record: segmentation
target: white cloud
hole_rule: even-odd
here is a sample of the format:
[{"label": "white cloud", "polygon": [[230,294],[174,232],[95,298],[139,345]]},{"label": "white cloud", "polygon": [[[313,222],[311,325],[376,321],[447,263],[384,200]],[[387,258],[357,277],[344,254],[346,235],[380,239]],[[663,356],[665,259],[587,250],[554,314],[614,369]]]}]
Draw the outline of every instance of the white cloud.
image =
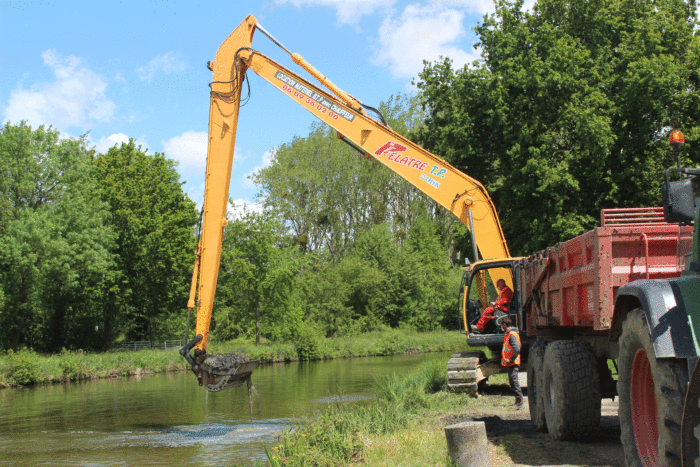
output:
[{"label": "white cloud", "polygon": [[167,158],[179,161],[180,174],[191,173],[197,175],[204,174],[206,163],[208,138],[208,134],[204,132],[186,131],[181,135],[162,142],[165,155]]},{"label": "white cloud", "polygon": [[[431,0],[430,4],[437,8],[454,8],[463,10],[471,14],[479,15],[495,13],[495,0]],[[530,11],[534,5],[536,0],[525,0],[523,6],[523,11]]]},{"label": "white cloud", "polygon": [[124,143],[128,143],[129,137],[122,133],[117,133],[109,136],[100,138],[95,144],[95,147],[98,153],[104,154],[111,148],[118,144]]},{"label": "white cloud", "polygon": [[471,44],[460,44],[460,40],[465,39],[466,33],[463,23],[465,12],[453,9],[441,9],[429,6],[408,5],[399,18],[388,17],[383,21],[379,31],[379,49],[372,58],[373,63],[390,68],[394,78],[413,78],[423,69],[423,60],[434,61],[443,56],[451,58],[456,69],[479,58],[477,53],[464,51],[462,47],[467,46],[471,50]]},{"label": "white cloud", "polygon": [[362,16],[369,15],[378,10],[390,8],[395,2],[395,0],[277,0],[277,4],[284,4],[289,3],[296,7],[323,6],[335,8],[339,23],[344,24],[356,24]]},{"label": "white cloud", "polygon": [[[430,4],[435,8],[441,9],[448,8],[454,8],[463,10],[473,14],[478,14],[495,13],[494,0],[431,0]],[[532,1],[534,4],[534,0],[530,0]]]},{"label": "white cloud", "polygon": [[137,74],[139,75],[141,79],[149,81],[153,79],[156,73],[160,71],[165,74],[175,73],[185,70],[187,67],[186,63],[182,60],[181,55],[177,52],[173,51],[157,56],[151,60],[145,65],[136,69]]},{"label": "white cloud", "polygon": [[98,122],[107,122],[112,119],[116,106],[105,94],[107,84],[98,75],[83,64],[80,58],[74,56],[62,57],[50,49],[42,53],[43,62],[53,70],[56,80],[50,83],[37,83],[29,89],[22,88],[21,84],[11,93],[8,105],[4,110],[4,119],[15,122],[26,120],[33,126],[44,124],[51,125],[64,130],[70,127],[86,129]]},{"label": "white cloud", "polygon": [[253,203],[248,199],[238,198],[229,202],[228,206],[227,215],[228,219],[233,220],[237,219],[243,216],[244,212],[253,212],[260,213],[263,211],[263,207],[261,203]]},{"label": "white cloud", "polygon": [[[174,137],[168,140],[162,141],[162,146],[166,157],[178,161],[181,172],[196,175],[204,174],[206,167],[206,162],[208,147],[208,134],[205,132],[185,131],[182,135]],[[234,150],[234,157],[233,166],[238,165],[249,157],[241,153],[237,146]]]},{"label": "white cloud", "polygon": [[[109,136],[100,138],[94,145],[98,153],[105,154],[108,150],[116,145],[121,146],[122,143],[127,144],[130,139],[125,133],[116,133]],[[144,136],[139,138],[134,138],[135,145],[138,149],[139,145],[146,154],[152,154]]]}]

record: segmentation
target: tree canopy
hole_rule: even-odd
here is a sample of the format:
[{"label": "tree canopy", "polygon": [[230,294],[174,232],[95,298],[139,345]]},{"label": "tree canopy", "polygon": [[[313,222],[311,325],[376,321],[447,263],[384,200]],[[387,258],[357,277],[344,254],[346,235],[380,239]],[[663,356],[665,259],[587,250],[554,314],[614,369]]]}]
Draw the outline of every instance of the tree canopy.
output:
[{"label": "tree canopy", "polygon": [[241,336],[255,337],[256,343],[260,342],[261,326],[262,320],[267,335],[273,332],[280,336],[287,323],[287,315],[293,304],[293,290],[296,277],[301,267],[301,259],[297,253],[297,248],[287,248],[288,237],[284,232],[284,227],[267,213],[258,213],[246,211],[242,217],[234,220],[225,227],[219,278],[217,286],[216,305],[217,313],[214,319],[214,332],[219,339],[228,339]]},{"label": "tree canopy", "polygon": [[[381,165],[378,161],[366,158],[338,140],[335,131],[322,123],[312,124],[308,137],[299,137],[275,149],[271,165],[254,174],[253,181],[262,189],[260,199],[265,208],[278,214],[305,252],[325,248],[333,261],[340,261],[348,252],[351,244],[361,234],[377,224],[389,223],[399,243],[405,239],[409,230],[421,213],[425,213],[439,224],[444,243],[454,250],[455,236],[462,232],[459,221],[412,185]],[[408,137],[416,131],[424,118],[417,98],[398,94],[380,104],[379,108],[388,124],[396,131]]]},{"label": "tree canopy", "polygon": [[105,288],[105,278],[114,261],[112,253],[115,235],[106,225],[107,205],[99,199],[92,161],[93,152],[87,149],[84,139],[59,139],[59,131],[41,126],[36,131],[23,122],[18,125],[7,124],[0,131],[0,171],[3,175],[0,185],[0,201],[4,205],[0,211],[0,288],[5,299],[0,301],[1,343],[16,350],[22,344],[42,350],[59,350],[63,347],[85,348],[98,346],[101,341],[99,330],[101,323],[101,298]]},{"label": "tree canopy", "polygon": [[24,122],[15,125],[8,123],[0,129],[0,295],[0,347],[16,349],[25,346],[41,351],[54,352],[64,349],[108,349],[115,338],[149,339],[178,336],[184,327],[187,290],[194,248],[193,227],[198,217],[193,204],[184,194],[172,161],[159,154],[148,156],[131,142],[102,155],[87,147],[86,138],[62,138],[56,129],[41,126],[34,130]]},{"label": "tree canopy", "polygon": [[[685,164],[700,164],[700,38],[693,0],[539,0],[530,12],[522,12],[522,1],[496,0],[496,10],[476,27],[482,59],[456,70],[448,57],[426,65],[416,81],[418,97],[394,96],[378,107],[391,127],[485,184],[496,204],[512,254],[527,254],[595,227],[601,208],[658,205],[663,169],[675,163],[666,139],[671,128],[681,128],[686,135]],[[471,252],[468,233],[457,219],[397,175],[341,143],[330,128],[316,123],[309,132],[275,149],[271,164],[252,177],[261,191],[262,213],[248,212],[226,226],[212,331],[216,339],[264,337],[292,342],[311,359],[320,336],[349,335],[390,326],[423,330],[455,326],[461,258]],[[194,204],[184,193],[174,163],[161,154],[150,155],[132,141],[98,155],[86,145],[86,137],[62,139],[55,129],[7,123],[0,130],[0,347],[28,346],[43,351],[108,348],[114,339],[139,340],[179,337],[185,328],[185,306],[192,269],[197,215]]]},{"label": "tree canopy", "polygon": [[700,136],[698,83],[700,60],[694,3],[677,0],[538,0],[531,13],[522,11],[522,1],[497,1],[495,14],[487,16],[476,28],[482,60],[454,71],[449,57],[425,66],[417,81],[428,117],[417,135],[423,145],[485,184],[495,200],[512,254],[527,254],[595,227],[601,208],[659,205],[663,168],[673,164],[666,138],[671,128],[682,128],[686,135],[686,154],[695,162],[700,161],[700,150],[694,143]]},{"label": "tree canopy", "polygon": [[[109,149],[106,154],[97,156],[95,163],[101,187],[101,197],[109,206],[111,214],[108,225],[118,234],[115,250],[115,266],[109,273],[110,290],[105,303],[105,326],[106,340],[111,341],[115,336],[115,330],[134,340],[145,337],[152,341],[159,336],[178,335],[183,322],[182,311],[186,302],[195,246],[194,227],[198,217],[194,204],[184,193],[173,161],[158,153],[153,156],[148,155],[132,141]],[[175,320],[174,327],[168,328],[170,318]]]}]

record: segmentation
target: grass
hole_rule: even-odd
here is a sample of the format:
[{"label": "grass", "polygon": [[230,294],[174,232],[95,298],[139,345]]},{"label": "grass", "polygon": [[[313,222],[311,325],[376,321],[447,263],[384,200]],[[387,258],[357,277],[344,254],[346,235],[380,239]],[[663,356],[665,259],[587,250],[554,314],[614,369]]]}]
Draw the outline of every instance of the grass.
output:
[{"label": "grass", "polygon": [[[368,465],[374,467],[422,467],[426,466],[445,467],[454,465],[448,455],[444,427],[482,413],[491,420],[505,419],[505,425],[523,423],[529,417],[525,411],[519,417],[509,418],[513,397],[507,390],[504,394],[472,398],[463,394],[455,394],[444,390],[445,380],[444,361],[429,361],[405,376],[388,375],[377,381],[375,388],[377,399],[365,405],[333,405],[317,419],[307,421],[282,435],[280,444],[267,450],[267,461],[271,467]],[[489,460],[493,466],[503,467],[517,464],[582,466],[602,465],[590,445],[585,443],[556,441],[545,433],[538,433],[533,430],[527,432],[513,431],[489,435]],[[502,384],[505,389],[508,383],[490,379],[492,385]]]},{"label": "grass", "polygon": [[[393,330],[372,332],[349,337],[327,338],[320,338],[309,335],[306,339],[315,339],[314,343],[308,346],[306,342],[275,342],[263,341],[258,347],[251,340],[235,340],[222,343],[210,343],[208,352],[212,354],[217,353],[237,352],[247,355],[253,359],[258,359],[263,363],[269,363],[304,360],[322,360],[351,357],[366,356],[383,356],[410,353],[417,353],[464,350],[465,344],[465,338],[458,331],[437,331],[425,333],[421,333],[411,330]],[[307,355],[300,355],[300,346],[306,350]]]},{"label": "grass", "polygon": [[147,373],[183,370],[188,368],[184,360],[176,351],[152,350],[145,350],[133,352],[88,353],[79,351],[73,352],[64,352],[52,355],[43,355],[27,350],[22,350],[16,353],[9,351],[4,355],[0,357],[0,387],[17,386],[22,386],[45,383],[62,382],[133,375]]},{"label": "grass", "polygon": [[451,410],[470,402],[463,396],[442,391],[446,383],[446,375],[443,362],[427,362],[402,379],[392,374],[378,380],[376,386],[377,400],[367,405],[343,406],[339,405],[333,406],[316,420],[310,421],[285,434],[280,445],[268,450],[268,461],[272,467],[313,465],[318,466],[340,466],[361,462],[371,465],[451,466],[441,427],[425,434],[425,414]]},{"label": "grass", "polygon": [[[52,355],[39,354],[30,350],[22,350],[16,353],[10,351],[0,355],[0,388],[123,376],[185,370],[189,367],[176,350],[143,350],[132,352],[91,353],[80,351],[66,351]],[[390,330],[363,334],[358,336],[326,339],[315,337],[313,342],[264,342],[256,346],[252,341],[240,340],[218,343],[210,343],[207,350],[209,354],[234,352],[247,355],[252,359],[258,359],[265,363],[305,360],[317,360],[361,356],[375,356],[425,352],[456,351],[464,348],[464,337],[456,331],[441,331],[422,333],[409,330]]]},{"label": "grass", "polygon": [[363,461],[368,465],[379,467],[410,466],[430,466],[441,467],[453,465],[447,453],[444,431],[440,429],[428,430],[418,430],[414,426],[410,429],[401,429],[389,435],[381,435],[366,439],[366,446]]}]

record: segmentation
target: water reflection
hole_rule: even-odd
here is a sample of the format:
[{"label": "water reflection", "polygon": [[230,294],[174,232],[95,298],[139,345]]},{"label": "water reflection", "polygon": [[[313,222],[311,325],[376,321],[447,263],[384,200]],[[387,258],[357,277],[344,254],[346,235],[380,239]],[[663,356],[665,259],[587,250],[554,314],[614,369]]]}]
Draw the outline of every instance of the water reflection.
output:
[{"label": "water reflection", "polygon": [[252,376],[258,395],[250,401],[246,385],[219,393],[209,393],[198,386],[191,373],[185,372],[47,386],[30,389],[0,390],[0,465],[56,465],[101,466],[181,464],[214,465],[254,465],[256,459],[264,460],[264,447],[277,445],[279,433],[308,417],[313,417],[332,403],[361,403],[372,398],[372,387],[375,379],[390,372],[405,373],[427,359],[448,360],[450,353],[404,356],[345,359],[322,362],[267,365],[260,367]]}]

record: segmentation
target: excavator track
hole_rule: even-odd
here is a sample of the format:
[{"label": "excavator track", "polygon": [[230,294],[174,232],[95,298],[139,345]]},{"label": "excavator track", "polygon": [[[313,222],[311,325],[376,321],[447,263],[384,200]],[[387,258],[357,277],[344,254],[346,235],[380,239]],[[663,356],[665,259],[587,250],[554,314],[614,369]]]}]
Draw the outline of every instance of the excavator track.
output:
[{"label": "excavator track", "polygon": [[478,385],[481,379],[481,373],[479,370],[479,365],[487,360],[484,352],[478,351],[467,351],[453,354],[447,364],[447,385],[450,390],[460,393],[466,393],[470,395],[476,395],[478,391]]}]

